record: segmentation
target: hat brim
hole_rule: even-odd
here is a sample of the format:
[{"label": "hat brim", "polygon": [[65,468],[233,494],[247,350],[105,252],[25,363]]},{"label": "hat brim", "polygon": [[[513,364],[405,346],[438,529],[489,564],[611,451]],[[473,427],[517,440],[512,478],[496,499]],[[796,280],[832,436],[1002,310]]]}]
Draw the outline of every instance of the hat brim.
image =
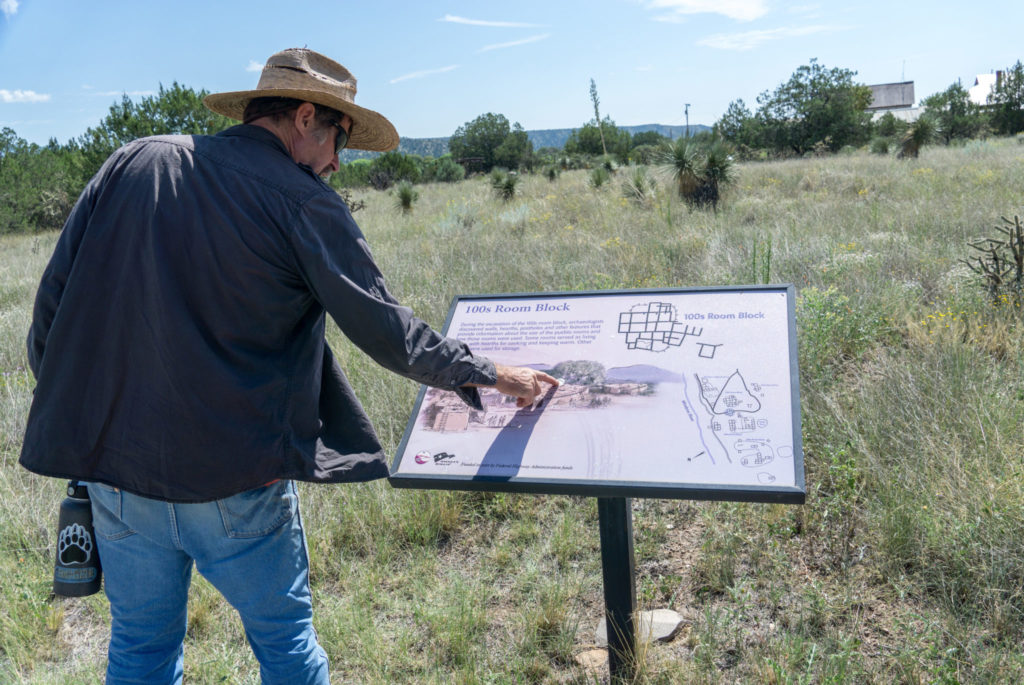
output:
[{"label": "hat brim", "polygon": [[261,89],[210,94],[204,98],[203,103],[211,111],[239,121],[243,120],[245,107],[253,99],[259,97],[282,97],[293,98],[326,106],[348,115],[353,121],[347,148],[371,151],[387,151],[395,149],[399,143],[399,136],[393,125],[381,114],[320,91],[301,89]]}]

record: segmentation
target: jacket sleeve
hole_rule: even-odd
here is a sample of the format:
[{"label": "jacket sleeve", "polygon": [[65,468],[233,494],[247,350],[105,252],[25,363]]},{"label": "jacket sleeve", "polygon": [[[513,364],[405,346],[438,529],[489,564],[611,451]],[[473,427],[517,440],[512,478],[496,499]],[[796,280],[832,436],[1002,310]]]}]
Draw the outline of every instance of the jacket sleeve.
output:
[{"label": "jacket sleeve", "polygon": [[57,314],[64,290],[77,253],[82,241],[94,204],[94,199],[102,182],[102,172],[91,180],[78,199],[64,225],[51,258],[44,272],[36,294],[31,322],[27,339],[27,352],[29,366],[34,376],[38,376],[50,329]]},{"label": "jacket sleeve", "polygon": [[378,363],[393,372],[427,385],[457,391],[470,405],[479,406],[479,397],[475,389],[461,389],[467,383],[493,385],[496,381],[495,367],[490,360],[473,354],[465,343],[442,335],[397,302],[387,290],[384,279],[372,257],[364,237],[341,199],[331,191],[318,196],[309,202],[299,214],[290,237],[298,266],[314,296],[324,307],[349,339]]}]

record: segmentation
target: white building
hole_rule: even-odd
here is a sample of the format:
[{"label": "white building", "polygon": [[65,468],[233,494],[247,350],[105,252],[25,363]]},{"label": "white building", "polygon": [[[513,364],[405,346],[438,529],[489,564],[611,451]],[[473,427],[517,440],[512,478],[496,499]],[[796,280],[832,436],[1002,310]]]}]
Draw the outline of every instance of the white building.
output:
[{"label": "white building", "polygon": [[976,75],[974,86],[968,89],[969,99],[975,104],[984,106],[988,104],[988,98],[993,92],[1002,78],[1002,71],[997,71],[993,73]]}]

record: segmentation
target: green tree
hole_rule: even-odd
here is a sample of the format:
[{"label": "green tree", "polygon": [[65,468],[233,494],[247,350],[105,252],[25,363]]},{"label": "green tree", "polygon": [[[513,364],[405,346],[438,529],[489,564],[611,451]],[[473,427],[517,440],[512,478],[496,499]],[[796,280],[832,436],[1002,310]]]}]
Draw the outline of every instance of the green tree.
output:
[{"label": "green tree", "polygon": [[521,167],[532,167],[533,147],[525,131],[518,122],[513,125],[512,129],[494,152],[494,165],[510,169],[515,169]]},{"label": "green tree", "polygon": [[80,190],[80,173],[74,146],[62,147],[53,139],[47,146],[31,144],[17,136],[13,129],[5,128],[0,131],[0,234],[60,228]]},{"label": "green tree", "polygon": [[[480,166],[483,171],[488,172],[496,166],[504,166],[508,168],[518,168],[532,153],[532,145],[520,125],[516,122],[514,131],[505,115],[485,113],[459,127],[449,140],[449,150],[455,160],[462,160],[475,158],[481,160]],[[506,144],[506,140],[511,137],[513,139]]]},{"label": "green tree", "polygon": [[835,68],[828,69],[812,58],[809,65],[800,66],[787,81],[776,88],[774,92],[764,91],[757,99],[759,106],[757,117],[763,129],[765,143],[779,150],[787,150],[800,154],[812,150],[817,143],[822,143],[834,152],[846,145],[858,145],[869,139],[871,115],[865,111],[871,100],[870,89],[853,81],[856,72],[847,69]]},{"label": "green tree", "polygon": [[730,103],[726,112],[719,121],[715,123],[713,129],[718,136],[736,145],[741,145],[751,148],[762,147],[761,133],[758,121],[750,111],[742,99],[739,99]]},{"label": "green tree", "polygon": [[994,129],[999,133],[1005,135],[1011,135],[1024,131],[1024,66],[1019,59],[1015,65],[1005,72],[998,81],[995,89],[989,97],[989,102],[991,106],[991,118]]},{"label": "green tree", "polygon": [[174,81],[169,89],[160,84],[157,95],[143,97],[137,103],[125,95],[111,106],[108,114],[97,127],[89,128],[77,141],[82,152],[84,172],[87,178],[91,177],[113,151],[132,140],[146,136],[172,134],[214,134],[238,122],[208,110],[201,102],[208,92],[202,89],[198,91]]},{"label": "green tree", "polygon": [[892,112],[885,112],[875,123],[875,131],[877,135],[889,138],[895,137],[902,134],[908,127],[907,123],[896,118]]},{"label": "green tree", "polygon": [[606,150],[624,162],[628,159],[628,154],[631,147],[631,137],[628,131],[618,128],[612,120],[606,116],[599,127],[596,122],[592,120],[583,125],[580,129],[574,129],[570,135],[564,147],[564,151],[569,154],[576,154],[603,155]]},{"label": "green tree", "polygon": [[972,138],[978,135],[984,127],[984,120],[980,108],[970,100],[968,91],[958,82],[952,84],[944,91],[931,95],[923,100],[922,104],[933,118],[938,130],[938,136],[948,145],[952,140]]},{"label": "green tree", "polygon": [[668,138],[660,133],[653,131],[643,131],[631,135],[631,149],[634,149],[641,145],[660,146],[669,142]]}]

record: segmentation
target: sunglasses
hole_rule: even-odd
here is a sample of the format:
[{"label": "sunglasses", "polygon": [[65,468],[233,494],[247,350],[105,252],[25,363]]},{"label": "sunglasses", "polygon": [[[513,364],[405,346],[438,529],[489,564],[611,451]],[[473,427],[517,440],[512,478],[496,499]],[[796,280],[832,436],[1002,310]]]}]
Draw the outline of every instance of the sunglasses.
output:
[{"label": "sunglasses", "polygon": [[347,146],[349,139],[349,132],[345,130],[339,122],[331,122],[331,125],[336,129],[335,150],[335,154],[340,153]]}]

